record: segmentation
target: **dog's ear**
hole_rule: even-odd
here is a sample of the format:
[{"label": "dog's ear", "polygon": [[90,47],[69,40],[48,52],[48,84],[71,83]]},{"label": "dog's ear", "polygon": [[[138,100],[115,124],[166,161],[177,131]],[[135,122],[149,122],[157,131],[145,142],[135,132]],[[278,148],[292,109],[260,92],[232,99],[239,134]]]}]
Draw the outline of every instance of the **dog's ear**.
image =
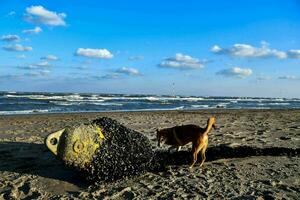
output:
[{"label": "dog's ear", "polygon": [[209,118],[207,122],[208,125],[210,123],[214,129],[217,129],[216,123],[216,119],[215,116],[213,116]]},{"label": "dog's ear", "polygon": [[158,127],[156,130],[156,137],[159,138],[160,136],[160,129]]},{"label": "dog's ear", "polygon": [[218,130],[220,128],[216,125],[216,121],[215,121],[212,126],[215,130]]},{"label": "dog's ear", "polygon": [[215,123],[211,126],[216,130],[218,129]]},{"label": "dog's ear", "polygon": [[207,124],[210,122],[211,118],[210,116],[207,120]]}]

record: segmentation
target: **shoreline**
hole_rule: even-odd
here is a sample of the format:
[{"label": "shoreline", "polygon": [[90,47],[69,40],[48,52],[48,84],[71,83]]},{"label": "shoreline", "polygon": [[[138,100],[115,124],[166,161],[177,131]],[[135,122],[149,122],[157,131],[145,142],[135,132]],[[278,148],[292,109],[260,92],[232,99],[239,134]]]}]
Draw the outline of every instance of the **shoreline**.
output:
[{"label": "shoreline", "polygon": [[207,112],[211,111],[214,112],[218,111],[223,112],[227,111],[238,112],[244,111],[245,112],[258,112],[263,111],[261,112],[268,111],[295,111],[299,110],[300,112],[300,108],[249,108],[239,108],[241,109],[233,108],[212,108],[210,109],[188,109],[178,110],[174,109],[172,110],[164,109],[160,109],[154,110],[156,109],[142,110],[121,110],[101,111],[97,111],[69,112],[37,112],[22,114],[24,113],[18,114],[0,114],[0,117],[11,116],[25,116],[46,115],[78,115],[85,114],[89,115],[89,114],[93,115],[99,113],[97,114],[101,114],[122,113],[151,113],[162,112],[160,113],[169,112]]}]

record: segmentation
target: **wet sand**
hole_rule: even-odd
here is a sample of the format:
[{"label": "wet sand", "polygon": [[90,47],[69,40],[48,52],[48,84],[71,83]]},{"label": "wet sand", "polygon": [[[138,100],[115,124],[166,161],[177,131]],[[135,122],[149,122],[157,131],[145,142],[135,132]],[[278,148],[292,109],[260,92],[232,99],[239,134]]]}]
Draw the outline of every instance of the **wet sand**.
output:
[{"label": "wet sand", "polygon": [[[193,199],[298,199],[300,195],[300,160],[299,156],[300,140],[300,110],[204,110],[200,111],[177,111],[143,112],[86,113],[0,116],[0,199],[98,199]],[[211,132],[209,136],[208,160],[201,169],[197,164],[191,171],[186,165],[175,164],[169,167],[166,171],[156,172],[150,172],[140,176],[125,180],[98,185],[90,185],[81,178],[73,170],[67,169],[46,148],[43,143],[45,136],[64,127],[84,122],[89,122],[95,118],[104,116],[110,117],[117,120],[128,127],[146,135],[154,146],[156,145],[155,132],[156,128],[163,128],[190,123],[205,127],[207,118],[211,116],[216,116],[219,129]],[[191,144],[183,148],[183,152],[190,150]],[[249,147],[251,153],[247,153],[244,146]],[[214,154],[219,152],[219,156]]]}]

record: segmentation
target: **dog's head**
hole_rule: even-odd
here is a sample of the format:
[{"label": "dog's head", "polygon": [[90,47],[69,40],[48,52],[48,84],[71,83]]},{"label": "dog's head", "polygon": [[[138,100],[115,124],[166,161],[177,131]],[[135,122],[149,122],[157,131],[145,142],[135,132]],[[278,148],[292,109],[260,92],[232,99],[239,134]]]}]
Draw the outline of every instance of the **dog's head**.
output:
[{"label": "dog's head", "polygon": [[161,142],[162,144],[166,139],[167,130],[165,129],[159,129],[161,130],[157,129],[156,132],[157,142],[158,142],[157,144],[159,148],[161,146]]},{"label": "dog's head", "polygon": [[208,125],[214,127],[212,128],[217,129],[216,122],[216,118],[214,117],[210,117],[207,122]]}]

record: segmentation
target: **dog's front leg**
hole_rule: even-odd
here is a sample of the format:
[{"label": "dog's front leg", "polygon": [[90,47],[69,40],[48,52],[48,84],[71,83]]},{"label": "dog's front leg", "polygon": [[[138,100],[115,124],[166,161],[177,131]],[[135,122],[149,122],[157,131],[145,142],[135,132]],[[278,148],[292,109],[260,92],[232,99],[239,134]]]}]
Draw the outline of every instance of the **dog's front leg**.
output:
[{"label": "dog's front leg", "polygon": [[193,143],[192,147],[192,151],[193,161],[189,168],[192,169],[190,168],[194,168],[193,167],[197,161],[197,157],[196,144]]}]

